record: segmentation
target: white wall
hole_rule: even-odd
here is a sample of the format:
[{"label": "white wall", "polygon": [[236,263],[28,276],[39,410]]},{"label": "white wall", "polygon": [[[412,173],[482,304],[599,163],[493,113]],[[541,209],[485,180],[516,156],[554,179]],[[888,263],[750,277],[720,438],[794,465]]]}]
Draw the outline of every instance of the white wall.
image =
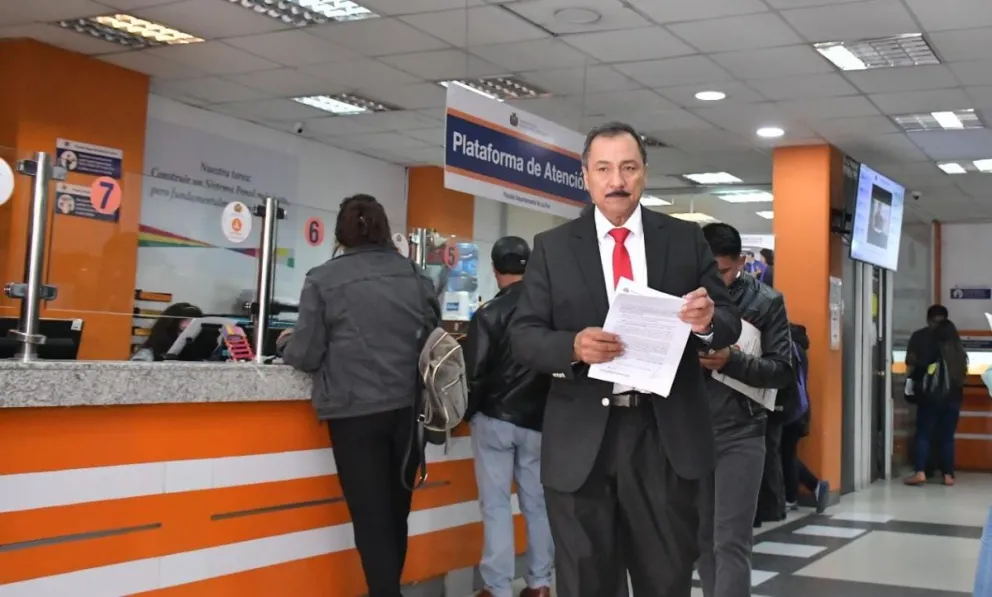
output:
[{"label": "white wall", "polygon": [[950,299],[950,291],[955,287],[975,286],[986,287],[992,286],[992,224],[943,224],[941,228],[941,301],[949,310],[951,318],[960,330],[988,330],[989,326],[984,314],[988,312],[992,313],[992,301],[982,300]]}]

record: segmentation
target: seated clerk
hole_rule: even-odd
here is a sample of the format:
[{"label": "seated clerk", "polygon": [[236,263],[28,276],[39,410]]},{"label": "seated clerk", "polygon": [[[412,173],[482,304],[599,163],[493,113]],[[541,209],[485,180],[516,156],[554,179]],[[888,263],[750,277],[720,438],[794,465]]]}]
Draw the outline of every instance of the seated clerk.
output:
[{"label": "seated clerk", "polygon": [[188,325],[192,319],[200,318],[204,316],[201,309],[188,303],[175,303],[166,308],[152,327],[149,335],[132,357],[132,361],[162,361],[165,355]]}]

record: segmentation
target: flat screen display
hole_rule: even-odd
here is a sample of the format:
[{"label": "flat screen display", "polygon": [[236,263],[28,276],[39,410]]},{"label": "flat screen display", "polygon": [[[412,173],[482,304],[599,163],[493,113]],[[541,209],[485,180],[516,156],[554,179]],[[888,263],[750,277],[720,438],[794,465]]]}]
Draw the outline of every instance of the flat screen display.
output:
[{"label": "flat screen display", "polygon": [[902,224],[905,188],[862,164],[860,168],[854,213],[853,232],[851,242],[851,258],[893,271],[897,270]]}]

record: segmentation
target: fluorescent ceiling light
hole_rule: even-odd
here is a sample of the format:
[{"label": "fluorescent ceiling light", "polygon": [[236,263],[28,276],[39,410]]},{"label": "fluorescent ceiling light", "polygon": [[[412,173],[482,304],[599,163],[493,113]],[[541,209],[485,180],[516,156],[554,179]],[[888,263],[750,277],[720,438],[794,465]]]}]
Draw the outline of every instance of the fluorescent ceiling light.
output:
[{"label": "fluorescent ceiling light", "polygon": [[722,100],[726,98],[726,94],[722,92],[718,91],[702,91],[695,94],[695,98],[702,101],[717,101]]},{"label": "fluorescent ceiling light", "polygon": [[770,220],[774,218],[774,214],[773,211],[759,211],[754,213],[760,217]]},{"label": "fluorescent ceiling light", "polygon": [[[966,172],[965,168],[957,163],[943,163],[937,165],[941,170],[947,174],[965,174]],[[979,160],[982,161],[989,161],[987,160]],[[977,162],[975,162],[976,166],[977,168]]]},{"label": "fluorescent ceiling light", "polygon": [[355,2],[348,0],[228,0],[232,3],[292,26],[300,27],[323,24],[335,21],[344,21],[359,20],[378,17],[379,15]]},{"label": "fluorescent ceiling light", "polygon": [[973,165],[981,172],[992,172],[992,159],[982,159],[973,161]]},{"label": "fluorescent ceiling light", "polygon": [[904,131],[911,132],[942,130],[981,129],[986,127],[972,108],[967,110],[943,111],[914,114],[895,115],[893,119]]},{"label": "fluorescent ceiling light", "polygon": [[673,204],[671,202],[652,195],[642,195],[640,202],[641,204],[647,207],[654,207],[669,206]]},{"label": "fluorescent ceiling light", "polygon": [[142,19],[126,14],[115,14],[60,21],[58,26],[109,42],[135,49],[169,45],[180,45],[204,42],[203,39],[158,23]]},{"label": "fluorescent ceiling light", "polygon": [[682,220],[694,222],[702,224],[716,222],[716,218],[700,212],[687,212],[685,213],[673,213],[668,215]]},{"label": "fluorescent ceiling light", "polygon": [[784,129],[777,127],[764,127],[757,130],[756,133],[759,137],[768,138],[776,138],[784,136]]},{"label": "fluorescent ceiling light", "polygon": [[686,174],[682,177],[702,185],[727,184],[739,183],[744,181],[733,175],[725,172],[703,173]]},{"label": "fluorescent ceiling light", "polygon": [[814,44],[814,49],[841,70],[847,71],[940,64],[940,61],[921,33],[912,33],[890,37],[844,42],[827,42]]},{"label": "fluorescent ceiling light", "polygon": [[337,115],[353,115],[374,112],[392,111],[397,108],[366,98],[351,94],[338,94],[336,95],[304,96],[291,98],[293,101]]},{"label": "fluorescent ceiling light", "polygon": [[548,97],[552,94],[540,89],[513,76],[500,76],[498,77],[488,77],[476,79],[451,80],[439,81],[440,85],[447,88],[451,84],[474,92],[488,98],[500,101],[515,99],[530,99]]},{"label": "fluorescent ceiling light", "polygon": [[765,191],[741,191],[739,192],[716,193],[716,196],[720,199],[729,203],[760,203],[773,201],[773,195]]}]

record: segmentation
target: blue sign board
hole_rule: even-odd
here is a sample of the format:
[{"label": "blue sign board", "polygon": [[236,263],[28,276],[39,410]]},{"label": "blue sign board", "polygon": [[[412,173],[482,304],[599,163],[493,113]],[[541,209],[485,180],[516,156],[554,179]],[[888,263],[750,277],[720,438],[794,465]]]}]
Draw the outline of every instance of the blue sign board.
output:
[{"label": "blue sign board", "polygon": [[120,179],[122,175],[122,166],[123,150],[59,138],[56,144],[56,163],[68,171],[97,176],[105,176]]},{"label": "blue sign board", "polygon": [[102,214],[95,210],[91,202],[91,188],[84,186],[59,182],[56,186],[55,214],[60,215],[73,216],[109,222],[118,222],[120,209],[108,214]]},{"label": "blue sign board", "polygon": [[950,299],[965,300],[992,300],[992,287],[989,287],[955,287],[950,290]]}]

